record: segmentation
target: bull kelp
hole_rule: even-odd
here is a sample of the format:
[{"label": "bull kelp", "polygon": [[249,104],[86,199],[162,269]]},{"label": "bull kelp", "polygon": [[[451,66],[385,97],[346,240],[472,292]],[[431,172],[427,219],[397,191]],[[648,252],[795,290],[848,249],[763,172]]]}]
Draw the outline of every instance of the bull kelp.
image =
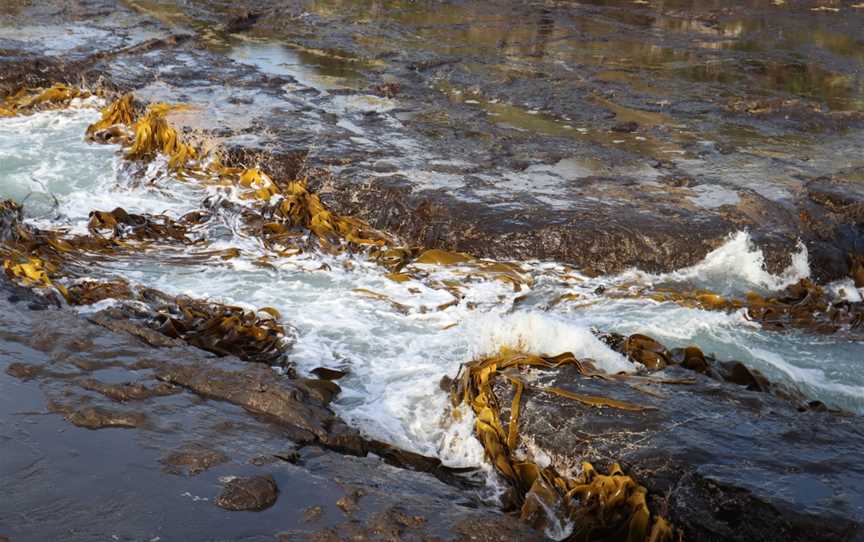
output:
[{"label": "bull kelp", "polygon": [[[520,445],[519,422],[523,390],[530,385],[520,374],[520,369],[532,367],[554,368],[570,364],[585,374],[593,373],[589,365],[566,353],[552,358],[506,351],[497,356],[465,364],[453,385],[452,396],[454,407],[464,404],[469,405],[476,417],[475,431],[485,450],[489,460],[514,489],[514,496],[522,518],[539,526],[547,526],[549,513],[573,524],[573,532],[565,539],[576,541],[602,540],[635,542],[640,541],[672,541],[676,537],[674,528],[661,516],[651,513],[646,502],[646,489],[624,473],[617,463],[610,467],[608,474],[598,473],[591,463],[584,462],[579,476],[567,477],[550,466],[543,468],[533,461],[516,457]],[[545,387],[541,391],[597,408],[610,408],[636,413],[653,408],[637,404],[599,396],[577,394],[556,387]],[[492,387],[497,378],[508,379],[515,388],[509,417],[505,420]]]},{"label": "bull kelp", "polygon": [[[160,103],[150,104],[142,116],[136,119],[134,112],[134,97],[127,93],[102,110],[102,118],[87,129],[87,133],[96,141],[125,143],[127,159],[150,161],[160,154],[168,157],[168,167],[182,178],[198,180],[205,183],[236,187],[244,199],[262,202],[268,204],[268,213],[277,220],[266,225],[265,230],[269,235],[279,237],[289,227],[304,228],[311,232],[328,248],[338,247],[342,241],[350,245],[364,245],[381,246],[389,243],[391,238],[356,219],[338,215],[329,210],[321,201],[319,195],[309,192],[306,179],[289,180],[280,185],[258,167],[245,168],[224,166],[218,149],[203,150],[192,143],[168,122],[167,116],[171,111],[183,107]],[[115,135],[125,130],[132,134],[130,138],[119,138]]]},{"label": "bull kelp", "polygon": [[31,114],[35,112],[68,107],[74,99],[83,99],[95,95],[89,91],[59,83],[45,89],[30,89],[22,88],[0,100],[0,117],[8,117]]}]

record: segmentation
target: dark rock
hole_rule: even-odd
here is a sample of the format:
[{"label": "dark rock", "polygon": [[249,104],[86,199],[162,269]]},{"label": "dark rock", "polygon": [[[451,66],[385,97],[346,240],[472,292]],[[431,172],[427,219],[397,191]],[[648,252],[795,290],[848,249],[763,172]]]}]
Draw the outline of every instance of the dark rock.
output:
[{"label": "dark rock", "polygon": [[321,517],[323,513],[323,510],[321,506],[311,506],[304,510],[303,517],[303,521],[308,523],[318,521]]},{"label": "dark rock", "polygon": [[202,396],[226,401],[243,407],[252,412],[268,416],[281,425],[289,429],[289,433],[296,442],[310,442],[326,439],[340,424],[321,398],[310,393],[311,388],[307,388],[303,379],[294,380],[278,376],[268,367],[251,366],[241,371],[228,371],[208,365],[163,365],[156,371],[157,379],[186,388]]},{"label": "dark rock", "polygon": [[222,492],[216,500],[216,504],[221,508],[232,511],[259,511],[271,507],[277,500],[279,491],[274,479],[269,475],[230,479],[226,484]]},{"label": "dark rock", "polygon": [[74,425],[89,429],[120,428],[136,428],[144,426],[147,422],[147,416],[140,412],[124,412],[96,406],[86,406],[78,408],[65,404],[50,402],[48,407],[51,412],[63,414],[65,419]]},{"label": "dark rock", "polygon": [[[762,540],[777,541],[854,540],[864,532],[864,495],[856,489],[864,480],[864,471],[854,451],[864,446],[864,433],[856,417],[815,410],[800,413],[794,404],[760,391],[765,384],[751,371],[736,370],[742,384],[749,383],[756,391],[715,381],[697,374],[695,385],[662,385],[657,396],[645,394],[619,382],[580,377],[572,365],[555,370],[532,370],[536,378],[523,394],[518,430],[523,443],[530,442],[529,454],[544,454],[560,472],[579,468],[579,461],[589,461],[604,468],[617,460],[648,490],[649,506],[663,513],[685,533],[685,540],[730,541]],[[577,393],[611,398],[656,408],[638,413],[609,408],[593,408],[533,388],[554,386]],[[502,419],[507,421],[514,392],[506,379],[499,378],[493,386],[498,403],[502,406]],[[694,375],[691,371],[670,367],[654,376],[673,378]],[[805,491],[806,486],[824,488],[818,492]]]},{"label": "dark rock", "polygon": [[223,453],[200,444],[194,444],[182,450],[172,452],[160,459],[163,469],[171,474],[193,476],[201,473],[213,467],[227,462],[229,458]]},{"label": "dark rock", "polygon": [[29,380],[38,377],[42,372],[44,368],[42,366],[17,362],[13,362],[7,367],[6,372],[8,375],[24,380]]},{"label": "dark rock", "polygon": [[87,318],[92,322],[112,331],[128,333],[138,338],[150,346],[165,347],[176,347],[185,344],[182,340],[172,338],[153,330],[146,326],[129,320],[127,316],[117,309],[108,309],[91,315]]},{"label": "dark rock", "polygon": [[143,400],[155,397],[171,395],[180,392],[180,389],[169,384],[161,382],[151,388],[139,383],[109,384],[93,379],[87,379],[79,382],[79,385],[84,389],[97,392],[115,401],[122,402],[133,400]]},{"label": "dark rock", "polygon": [[311,372],[323,380],[338,380],[345,376],[347,373],[343,371],[339,370],[322,367],[319,367],[312,370]]},{"label": "dark rock", "polygon": [[336,502],[336,506],[340,508],[346,515],[352,515],[359,509],[358,502],[365,494],[362,490],[355,488],[349,488],[344,495]]},{"label": "dark rock", "polygon": [[614,132],[625,133],[629,133],[636,132],[639,128],[639,124],[633,120],[628,122],[622,122],[614,125],[611,129]]},{"label": "dark rock", "polygon": [[260,12],[254,12],[244,8],[243,10],[231,17],[231,18],[226,25],[226,31],[230,33],[236,33],[245,31],[251,29],[262,15]]}]

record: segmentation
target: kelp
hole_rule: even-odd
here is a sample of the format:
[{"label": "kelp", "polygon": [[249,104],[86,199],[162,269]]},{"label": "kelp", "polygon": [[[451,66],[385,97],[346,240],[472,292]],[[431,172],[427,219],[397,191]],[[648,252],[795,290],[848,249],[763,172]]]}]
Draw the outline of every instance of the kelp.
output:
[{"label": "kelp", "polygon": [[744,310],[747,318],[762,325],[765,329],[779,331],[790,329],[800,329],[823,334],[832,334],[841,331],[859,335],[864,333],[864,304],[836,300],[831,298],[824,289],[809,279],[801,279],[774,296],[764,296],[755,292],[750,292],[742,299],[721,296],[712,292],[702,291],[686,292],[663,290],[656,290],[643,293],[658,302],[674,302],[684,306],[713,310],[731,311]]},{"label": "kelp", "polygon": [[75,282],[69,286],[67,296],[70,304],[78,306],[91,304],[108,299],[117,300],[121,304],[109,310],[112,321],[128,320],[142,325],[170,339],[177,339],[220,356],[233,355],[246,361],[288,366],[287,354],[294,341],[294,330],[280,323],[281,314],[273,308],[264,307],[255,311],[211,301],[193,299],[186,296],[171,296],[150,288],[138,288],[121,279],[97,281],[88,279]]},{"label": "kelp", "polygon": [[32,90],[23,88],[18,91],[7,96],[0,102],[0,117],[8,117],[29,114],[40,111],[52,109],[59,109],[68,107],[75,98],[86,98],[92,96],[92,92],[58,83],[46,89],[36,89]]},{"label": "kelp", "polygon": [[285,353],[290,349],[292,342],[285,329],[272,314],[266,311],[251,311],[237,307],[183,297],[177,297],[172,303],[160,307],[151,324],[153,328],[169,337],[181,339],[197,347],[221,356],[234,355],[246,361],[265,363],[272,365],[286,365]]},{"label": "kelp", "polygon": [[137,115],[135,110],[134,101],[134,96],[129,92],[113,102],[106,107],[102,109],[100,120],[89,126],[86,131],[86,136],[91,139],[99,132],[118,125],[123,127],[132,126]]},{"label": "kelp", "polygon": [[[769,381],[758,369],[752,368],[737,360],[719,360],[693,345],[682,348],[670,349],[652,338],[642,334],[634,334],[627,337],[614,333],[597,333],[598,338],[614,350],[620,353],[649,373],[658,371],[671,366],[677,366],[703,375],[712,379],[742,386],[752,391],[771,394],[794,403],[800,410],[807,410],[813,406],[800,391],[789,384],[783,384]],[[608,380],[618,380],[627,381],[631,386],[640,391],[646,391],[638,387],[639,383],[660,384],[689,384],[695,381],[686,379],[659,379],[653,376],[633,375],[626,374],[610,375],[593,373],[582,368],[580,374]]]},{"label": "kelp", "polygon": [[205,151],[191,143],[168,122],[167,114],[178,107],[162,103],[150,104],[141,118],[135,119],[132,94],[126,94],[103,110],[101,119],[88,128],[88,134],[94,134],[118,125],[127,125],[134,137],[128,144],[125,155],[130,160],[150,161],[160,154],[168,157],[168,167],[183,179],[197,180],[207,184],[236,187],[242,199],[266,203],[260,212],[277,219],[262,226],[261,232],[266,241],[274,245],[285,241],[289,233],[287,228],[302,228],[312,233],[326,249],[339,250],[343,245],[380,247],[392,242],[390,237],[359,220],[334,213],[325,206],[318,195],[310,191],[306,179],[296,179],[283,183],[278,183],[259,167],[241,168],[224,166],[218,150]]},{"label": "kelp", "polygon": [[[162,103],[156,103],[150,105],[144,115],[131,126],[135,137],[125,156],[131,160],[151,160],[161,153],[168,157],[168,167],[175,171],[179,171],[186,167],[188,163],[198,157],[198,152],[194,147],[184,142],[178,131],[168,123],[166,116],[173,106]],[[104,115],[97,125],[105,121],[106,115]]]},{"label": "kelp", "polygon": [[[574,523],[574,531],[565,539],[572,541],[604,540],[613,541],[673,541],[676,530],[663,518],[650,512],[646,500],[647,491],[615,463],[606,475],[598,473],[590,463],[584,463],[581,474],[572,478],[559,473],[551,466],[543,468],[531,460],[518,458],[520,439],[518,430],[523,392],[531,385],[518,371],[528,368],[554,369],[567,365],[574,366],[580,374],[590,377],[598,373],[589,362],[579,360],[567,353],[552,357],[506,351],[498,355],[464,364],[450,389],[453,406],[468,405],[476,415],[475,432],[495,470],[510,483],[522,518],[539,528],[547,524],[549,511],[559,511],[565,520]],[[645,406],[609,398],[580,394],[554,387],[543,388],[538,391],[557,395],[593,408],[608,408],[637,413],[651,408]],[[509,417],[505,424],[493,385],[497,378],[505,378],[512,384],[514,392]]]},{"label": "kelp", "polygon": [[[193,243],[187,236],[188,228],[184,221],[178,222],[165,215],[145,215],[130,213],[121,208],[117,208],[110,212],[95,210],[90,213],[88,224],[88,229],[93,236],[108,237],[117,240],[156,241],[172,241],[186,244]],[[189,222],[198,217],[188,217]]]}]

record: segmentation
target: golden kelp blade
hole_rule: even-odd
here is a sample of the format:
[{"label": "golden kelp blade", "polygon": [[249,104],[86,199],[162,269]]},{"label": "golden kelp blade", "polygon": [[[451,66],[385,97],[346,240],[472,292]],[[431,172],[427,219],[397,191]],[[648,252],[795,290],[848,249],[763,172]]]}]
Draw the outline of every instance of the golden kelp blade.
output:
[{"label": "golden kelp blade", "polygon": [[[520,376],[518,368],[537,367],[551,369],[572,364],[589,379],[595,371],[568,353],[550,357],[503,350],[499,355],[465,364],[454,382],[451,393],[454,405],[469,404],[475,414],[475,433],[496,470],[511,484],[521,507],[521,518],[539,528],[546,526],[550,510],[561,510],[564,518],[573,522],[575,528],[568,540],[589,541],[599,540],[635,542],[672,542],[675,531],[664,518],[657,516],[652,519],[646,500],[647,491],[631,477],[624,474],[619,465],[613,465],[608,474],[599,474],[590,463],[585,462],[581,473],[576,479],[561,475],[552,467],[541,468],[530,460],[517,458],[515,453],[519,444],[519,421],[523,392],[531,385]],[[536,389],[574,400],[592,407],[604,407],[636,412],[650,409],[640,405],[602,397],[584,395],[553,387]],[[501,410],[492,386],[499,375],[508,379],[515,388],[506,430],[501,418]]]},{"label": "golden kelp blade", "polygon": [[134,96],[129,92],[113,102],[101,111],[101,119],[88,127],[86,133],[87,136],[91,136],[97,132],[104,130],[116,125],[130,126],[135,122],[136,116],[134,109]]},{"label": "golden kelp blade", "polygon": [[31,113],[43,110],[68,107],[74,98],[85,98],[93,95],[88,91],[58,83],[49,88],[31,93],[24,89],[8,96],[0,103],[0,116],[12,116]]},{"label": "golden kelp blade", "polygon": [[[88,128],[88,136],[118,125],[125,125],[131,127],[134,137],[126,152],[126,158],[134,160],[152,160],[160,153],[169,157],[169,168],[183,174],[185,178],[223,186],[237,186],[243,199],[269,202],[274,196],[281,196],[273,211],[286,224],[296,228],[305,228],[317,236],[325,247],[338,246],[342,241],[356,245],[384,246],[390,242],[388,237],[356,219],[339,215],[327,209],[317,194],[309,192],[305,179],[293,180],[281,186],[258,167],[245,169],[225,167],[221,162],[219,149],[202,150],[184,140],[182,136],[167,120],[168,112],[182,106],[159,103],[150,104],[143,116],[135,121],[134,97],[127,93],[102,111],[102,119]],[[274,223],[265,230],[281,238],[286,232]]]},{"label": "golden kelp blade", "polygon": [[143,117],[134,123],[133,130],[135,137],[133,142],[126,155],[131,160],[152,160],[159,152],[169,157],[169,167],[173,170],[180,170],[186,166],[188,162],[197,158],[197,153],[195,149],[183,142],[176,130],[167,122],[166,115],[172,108],[165,103],[151,104]]},{"label": "golden kelp blade", "polygon": [[16,263],[10,259],[3,260],[3,268],[9,278],[14,280],[24,286],[30,287],[51,288],[56,288],[63,296],[68,298],[68,294],[66,290],[62,285],[53,283],[47,272],[55,270],[50,265],[37,258],[29,257],[23,261]]}]

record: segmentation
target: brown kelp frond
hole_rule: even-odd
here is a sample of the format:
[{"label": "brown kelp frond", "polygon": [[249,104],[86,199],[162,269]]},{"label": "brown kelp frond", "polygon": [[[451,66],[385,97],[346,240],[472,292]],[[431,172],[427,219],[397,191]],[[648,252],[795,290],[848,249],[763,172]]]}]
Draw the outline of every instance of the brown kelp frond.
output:
[{"label": "brown kelp frond", "polygon": [[183,217],[180,221],[176,221],[165,215],[158,215],[154,216],[129,213],[120,207],[109,212],[96,210],[91,212],[88,224],[88,229],[93,236],[118,240],[151,241],[171,241],[186,244],[194,242],[187,236],[190,226],[203,218],[197,215]]},{"label": "brown kelp frond", "polygon": [[107,299],[135,302],[131,304],[121,304],[111,309],[106,319],[97,319],[97,323],[127,331],[134,329],[118,322],[128,321],[135,325],[139,324],[171,340],[179,340],[220,356],[233,355],[246,361],[288,366],[286,355],[293,343],[295,333],[293,329],[280,323],[281,315],[274,309],[267,307],[254,311],[210,301],[198,300],[182,296],[174,297],[152,289],[135,287],[120,279],[100,281],[86,279],[69,285],[67,297],[71,305],[88,305]]},{"label": "brown kelp frond", "polygon": [[306,179],[290,181],[280,192],[281,197],[275,206],[274,213],[285,223],[294,227],[302,227],[312,232],[328,247],[336,245],[342,240],[354,245],[381,246],[389,244],[392,240],[389,236],[356,219],[339,215],[329,210],[321,201],[319,195],[309,191]]},{"label": "brown kelp frond", "polygon": [[831,334],[841,331],[859,335],[864,333],[864,304],[839,301],[830,297],[824,289],[808,279],[801,279],[774,296],[764,296],[755,292],[750,292],[742,299],[721,296],[712,292],[703,291],[683,292],[658,289],[644,294],[657,301],[678,303],[683,306],[694,307],[710,310],[732,311],[745,310],[748,318],[771,330],[781,330],[795,328],[825,334]]},{"label": "brown kelp frond", "polygon": [[[185,247],[205,242],[190,237],[190,231],[210,218],[206,213],[194,212],[175,220],[163,215],[142,215],[129,213],[120,207],[110,212],[92,211],[88,227],[91,233],[83,235],[67,235],[63,231],[41,230],[24,224],[21,205],[8,200],[0,201],[0,260],[8,277],[21,285],[46,289],[56,289],[68,300],[66,290],[55,280],[61,276],[69,280],[87,273],[91,262],[106,257],[135,257],[151,246],[179,245]],[[236,251],[224,250],[186,253],[174,263],[194,263],[214,258],[226,259],[237,255]]]},{"label": "brown kelp frond", "polygon": [[[92,139],[98,133],[116,126],[131,127],[137,117],[134,104],[134,97],[131,93],[127,93],[116,100],[106,107],[102,109],[100,120],[90,125],[87,129],[86,133],[87,137]],[[101,140],[105,140],[104,136]]]},{"label": "brown kelp frond", "polygon": [[[395,272],[410,276],[423,276],[431,269],[443,267],[450,268],[452,272],[466,284],[478,280],[496,280],[511,285],[515,292],[521,291],[524,286],[531,287],[534,283],[534,277],[519,264],[510,262],[502,262],[478,259],[466,253],[435,249],[426,250],[421,253],[418,249],[397,248],[379,252],[375,257],[381,264]],[[463,285],[458,280],[451,284],[440,284],[457,296]]]},{"label": "brown kelp frond", "polygon": [[232,306],[180,297],[174,299],[174,303],[161,307],[153,323],[154,328],[169,337],[178,338],[202,349],[221,355],[234,355],[247,361],[285,365],[284,355],[290,349],[292,342],[284,327],[274,318],[273,313],[265,310],[255,312]]},{"label": "brown kelp frond", "polygon": [[169,158],[169,168],[176,171],[184,168],[188,162],[197,158],[196,149],[184,142],[176,129],[169,124],[166,117],[172,106],[162,103],[156,103],[149,106],[145,114],[135,122],[132,129],[134,133],[134,140],[126,155],[128,159],[137,160],[152,160],[160,152]]},{"label": "brown kelp frond", "polygon": [[0,117],[21,115],[49,109],[56,109],[68,107],[74,98],[86,98],[92,95],[91,92],[62,84],[58,83],[49,88],[33,90],[23,89],[6,97],[0,104]]},{"label": "brown kelp frond", "polygon": [[[231,167],[224,165],[222,153],[218,147],[205,148],[177,131],[168,121],[167,114],[171,111],[185,106],[160,103],[150,104],[144,114],[135,120],[134,99],[130,93],[118,99],[103,111],[101,120],[88,128],[88,134],[99,134],[121,125],[127,126],[132,134],[127,144],[126,158],[133,160],[151,160],[160,154],[167,156],[169,168],[184,179],[217,186],[236,187],[241,199],[263,203],[267,214],[278,220],[260,225],[264,242],[280,246],[290,235],[289,228],[302,228],[314,234],[326,249],[340,249],[343,244],[380,247],[392,243],[390,237],[359,220],[334,213],[326,207],[318,195],[310,191],[306,179],[295,179],[280,184],[259,167]],[[95,138],[99,140],[124,141],[121,137]]]},{"label": "brown kelp frond", "polygon": [[[551,466],[542,468],[531,460],[518,458],[516,452],[520,444],[519,421],[523,393],[533,385],[519,375],[519,369],[532,368],[553,369],[566,365],[574,366],[582,376],[591,377],[599,374],[588,361],[581,361],[568,353],[550,357],[504,350],[499,355],[464,364],[450,391],[454,405],[467,404],[476,415],[475,432],[494,468],[511,484],[522,519],[539,528],[545,527],[554,513],[558,520],[571,522],[576,526],[567,541],[606,541],[649,542],[672,541],[675,537],[674,529],[663,517],[651,514],[646,501],[647,490],[614,463],[608,474],[598,473],[590,463],[584,463],[581,474],[574,478],[562,475]],[[535,388],[541,392],[554,394],[596,408],[609,408],[636,413],[652,408],[615,399],[585,395],[558,388]],[[498,398],[493,388],[494,381],[500,377],[507,379],[513,387],[513,397],[508,418],[503,420]]]}]

